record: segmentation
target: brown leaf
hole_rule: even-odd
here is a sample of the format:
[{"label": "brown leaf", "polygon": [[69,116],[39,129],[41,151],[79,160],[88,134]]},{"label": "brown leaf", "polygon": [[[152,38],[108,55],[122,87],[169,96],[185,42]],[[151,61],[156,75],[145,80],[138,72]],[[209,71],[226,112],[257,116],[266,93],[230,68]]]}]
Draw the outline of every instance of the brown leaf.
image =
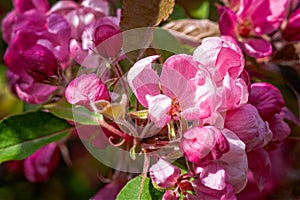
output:
[{"label": "brown leaf", "polygon": [[[142,53],[144,48],[149,46],[153,37],[154,27],[161,23],[163,21],[167,19],[172,12],[175,4],[175,0],[123,0],[120,26],[122,31],[126,31],[135,29],[139,28],[143,28],[138,30],[138,33],[133,31],[128,34],[123,35],[123,48],[126,54],[131,61],[135,62],[139,58]],[[135,50],[131,52],[127,49]],[[148,27],[144,29],[143,27]]]},{"label": "brown leaf", "polygon": [[219,28],[217,23],[211,21],[206,19],[202,20],[188,19],[184,19],[180,20],[172,21],[162,27],[167,30],[177,39],[181,42],[184,43],[189,44],[193,46],[197,46],[201,43],[202,39],[206,38],[207,37],[220,36]]}]

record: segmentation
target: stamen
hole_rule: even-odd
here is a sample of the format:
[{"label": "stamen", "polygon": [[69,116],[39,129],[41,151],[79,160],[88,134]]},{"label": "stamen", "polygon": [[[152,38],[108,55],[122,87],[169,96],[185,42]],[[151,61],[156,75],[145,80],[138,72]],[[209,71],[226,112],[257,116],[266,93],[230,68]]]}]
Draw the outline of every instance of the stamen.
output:
[{"label": "stamen", "polygon": [[175,96],[172,100],[171,108],[170,109],[167,114],[171,116],[173,120],[174,119],[175,120],[179,120],[180,114],[180,113],[182,110],[179,102]]}]

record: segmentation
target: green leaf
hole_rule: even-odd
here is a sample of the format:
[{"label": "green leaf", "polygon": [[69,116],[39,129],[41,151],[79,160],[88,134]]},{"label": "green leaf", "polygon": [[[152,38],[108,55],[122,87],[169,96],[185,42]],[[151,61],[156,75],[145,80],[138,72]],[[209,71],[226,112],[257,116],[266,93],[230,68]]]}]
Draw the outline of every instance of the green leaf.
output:
[{"label": "green leaf", "polygon": [[[142,180],[142,176],[140,175],[129,181],[123,188],[118,195],[116,199],[117,200],[134,200],[138,199],[139,194]],[[149,184],[150,178],[146,178],[144,184],[141,197],[141,200],[152,200],[149,189]]]},{"label": "green leaf", "polygon": [[39,111],[35,112],[12,116],[1,121],[0,122],[0,163],[4,161],[11,160],[19,160],[23,159],[27,157],[33,153],[39,148],[51,142],[56,141],[67,135],[70,125],[64,120],[60,119],[49,113]]},{"label": "green leaf", "polygon": [[[139,194],[142,180],[142,176],[140,175],[129,181],[123,188],[118,195],[116,200],[133,200],[138,199]],[[146,178],[144,184],[141,197],[141,200],[152,200],[162,199],[162,197],[164,193],[164,191],[161,191],[154,188],[151,182],[150,178]]]},{"label": "green leaf", "polygon": [[159,52],[164,62],[168,57],[169,57],[175,54],[186,53],[184,50],[172,34],[171,34],[166,30],[160,28],[156,28],[154,32],[154,36],[151,45],[154,48]]},{"label": "green leaf", "polygon": [[159,190],[155,188],[152,182],[153,181],[149,181],[149,188],[150,194],[153,200],[162,199],[164,192],[163,190]]},{"label": "green leaf", "polygon": [[84,125],[98,125],[98,120],[103,120],[101,114],[94,113],[81,106],[73,106],[66,101],[66,99],[62,98],[62,99],[52,104],[45,105],[44,108],[45,108],[50,112],[56,116],[60,118],[77,122]]}]

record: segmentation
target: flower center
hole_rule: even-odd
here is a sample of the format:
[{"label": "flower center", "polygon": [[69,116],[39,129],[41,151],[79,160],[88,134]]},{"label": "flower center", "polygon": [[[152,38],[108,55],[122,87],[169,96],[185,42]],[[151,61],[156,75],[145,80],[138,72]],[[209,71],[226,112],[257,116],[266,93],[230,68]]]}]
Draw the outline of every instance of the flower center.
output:
[{"label": "flower center", "polygon": [[250,20],[245,20],[244,22],[240,23],[238,28],[239,32],[239,35],[243,37],[248,37],[251,31],[251,24]]},{"label": "flower center", "polygon": [[175,96],[172,100],[171,108],[170,109],[167,114],[171,116],[173,118],[171,119],[179,120],[180,113],[182,110],[180,106],[180,104],[177,98]]}]

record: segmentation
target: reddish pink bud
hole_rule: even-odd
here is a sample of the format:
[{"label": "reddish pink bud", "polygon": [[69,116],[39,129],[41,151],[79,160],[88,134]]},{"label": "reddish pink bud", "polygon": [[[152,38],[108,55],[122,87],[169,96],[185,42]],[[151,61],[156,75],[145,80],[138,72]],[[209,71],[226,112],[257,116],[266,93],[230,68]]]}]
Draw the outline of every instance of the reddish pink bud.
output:
[{"label": "reddish pink bud", "polygon": [[71,81],[65,91],[65,95],[68,102],[72,104],[76,104],[84,106],[91,109],[91,105],[90,104],[100,100],[104,100],[108,101],[110,99],[108,90],[105,85],[101,82],[100,78],[95,74],[83,74]]},{"label": "reddish pink bud", "polygon": [[36,151],[36,152],[24,160],[24,172],[26,177],[29,181],[34,183],[37,182],[43,182],[47,180],[56,167],[59,161],[59,149],[56,143],[51,143]]},{"label": "reddish pink bud", "polygon": [[100,55],[106,58],[112,57],[112,58],[117,56],[122,46],[122,40],[121,31],[118,26],[109,20],[108,20],[104,19],[98,21],[95,26],[94,33],[94,40],[95,46],[97,50]]},{"label": "reddish pink bud", "polygon": [[43,46],[36,44],[35,45],[25,51],[23,55],[24,60],[27,65],[25,67],[26,72],[38,82],[50,82],[57,81],[59,78],[59,72],[60,68],[59,67],[56,59],[52,52],[47,48]]}]

